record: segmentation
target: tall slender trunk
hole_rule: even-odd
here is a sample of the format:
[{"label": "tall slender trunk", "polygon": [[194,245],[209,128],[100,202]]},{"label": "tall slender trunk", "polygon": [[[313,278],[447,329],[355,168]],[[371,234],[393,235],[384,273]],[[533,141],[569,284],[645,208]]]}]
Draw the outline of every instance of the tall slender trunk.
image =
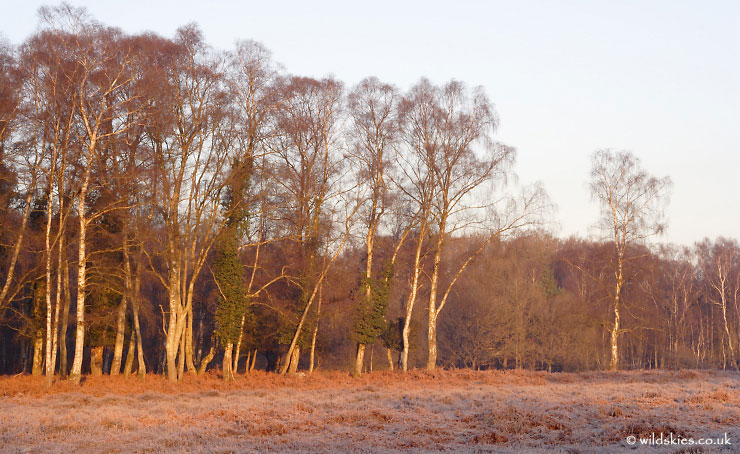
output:
[{"label": "tall slender trunk", "polygon": [[78,262],[76,324],[75,351],[70,378],[74,382],[80,384],[84,346],[85,324],[85,304],[86,282],[86,240],[87,220],[85,212],[85,200],[89,182],[91,168],[89,164],[78,196],[79,239],[78,250]]},{"label": "tall slender trunk", "polygon": [[[732,340],[729,329],[729,325],[726,313],[727,311],[727,299],[725,285],[725,281],[726,280],[722,279],[721,286],[721,306],[723,321],[724,333],[724,337],[726,341],[723,340],[723,346],[725,341],[730,351],[730,361],[732,362],[732,366],[735,367],[735,359],[734,348]],[[725,364],[723,364],[723,369],[725,368]],[[724,346],[723,349],[724,352]]]},{"label": "tall slender trunk", "polygon": [[[167,327],[165,347],[166,357],[166,368],[167,378],[172,382],[178,381],[178,370],[176,360],[180,342],[181,333],[178,328],[182,318],[178,316],[181,308],[179,267],[176,258],[170,261],[168,289],[169,303],[169,319]],[[170,245],[170,252],[174,258],[175,245]]]},{"label": "tall slender trunk", "polygon": [[[243,337],[244,325],[245,327],[246,314],[243,314],[240,325],[240,330],[235,350],[235,354],[234,354],[232,370],[234,375],[238,374],[238,366],[241,352],[241,348]],[[247,358],[247,362],[246,366],[248,369],[249,362],[249,358]]]},{"label": "tall slender trunk", "polygon": [[309,374],[313,372],[314,368],[315,356],[315,349],[320,317],[321,312],[322,294],[322,290],[323,284],[319,284],[319,289],[317,305],[317,318],[312,335],[311,347],[310,347]]},{"label": "tall slender trunk", "polygon": [[[178,338],[178,347],[179,351],[176,364],[177,370],[177,380],[181,380],[184,376],[185,368],[185,362],[186,334],[184,329],[182,329]],[[185,314],[182,316],[185,317]]]},{"label": "tall slender trunk", "polygon": [[[50,364],[52,364],[51,375],[53,376],[57,361],[57,355],[59,347],[59,330],[60,308],[62,301],[62,287],[63,273],[62,269],[63,265],[64,244],[63,227],[63,215],[62,211],[63,205],[60,205],[60,214],[59,231],[57,236],[58,246],[56,278],[55,303],[52,339]],[[52,378],[47,377],[47,386],[51,386]],[[62,375],[60,361],[60,376]]]},{"label": "tall slender trunk", "polygon": [[52,255],[51,232],[53,209],[53,177],[56,167],[56,147],[52,154],[52,162],[51,169],[49,173],[49,182],[47,196],[47,202],[45,236],[45,248],[44,252],[45,264],[45,282],[46,328],[46,345],[45,352],[46,374],[46,386],[50,387],[52,383],[55,365],[52,361],[52,338],[53,334],[52,323],[52,314],[53,310],[52,303]]},{"label": "tall slender trunk", "polygon": [[615,302],[614,307],[614,318],[613,327],[610,333],[611,361],[610,359],[610,370],[615,371],[618,369],[619,354],[618,347],[618,335],[620,327],[620,317],[619,306],[618,302]]},{"label": "tall slender trunk", "polygon": [[389,365],[389,369],[390,371],[394,371],[394,361],[392,356],[392,352],[390,348],[386,348],[388,364]]},{"label": "tall slender trunk", "polygon": [[618,268],[616,276],[615,292],[613,309],[614,315],[614,320],[613,327],[610,334],[610,343],[611,351],[610,370],[615,371],[618,369],[619,360],[618,339],[620,331],[620,305],[621,289],[623,285],[623,281],[624,277],[623,272],[623,253],[618,250]]},{"label": "tall slender trunk", "polygon": [[122,357],[123,351],[126,322],[126,315],[128,299],[128,290],[125,295],[121,299],[117,312],[116,325],[116,330],[113,359],[111,366],[110,375],[114,376],[119,374],[121,370]]},{"label": "tall slender trunk", "polygon": [[[133,364],[135,357],[134,353],[136,346],[135,339],[136,337],[135,332],[132,326],[126,358],[123,372],[124,376],[129,377],[133,369]],[[111,373],[112,373],[112,368]]]},{"label": "tall slender trunk", "polygon": [[434,314],[430,312],[429,316],[428,333],[428,358],[426,368],[428,370],[433,370],[436,368],[437,358],[437,315],[436,310]]},{"label": "tall slender trunk", "polygon": [[[370,301],[372,296],[372,289],[369,281],[372,279],[372,267],[374,252],[375,222],[371,221],[366,238],[366,245],[367,249],[366,256],[366,264],[365,277],[367,281],[365,288],[365,297],[366,301]],[[360,377],[363,370],[364,360],[365,344],[358,343],[357,347],[354,367],[353,372],[353,376]],[[377,199],[373,199],[373,207],[372,212],[374,218],[377,205]]]},{"label": "tall slender trunk", "polygon": [[132,273],[130,261],[128,242],[128,228],[124,228],[122,245],[123,253],[124,277],[124,282],[125,290],[117,311],[116,330],[113,359],[110,372],[110,375],[114,376],[119,374],[121,370],[121,365],[125,333],[127,305],[132,293]]},{"label": "tall slender trunk", "polygon": [[[57,353],[64,353],[64,362],[60,361],[59,371],[60,377],[64,377],[66,371],[62,372],[62,363],[66,367],[66,330],[67,326],[69,305],[68,284],[68,267],[66,262],[65,229],[66,224],[64,178],[66,166],[66,153],[67,147],[65,146],[61,159],[62,164],[58,174],[57,190],[59,211],[57,237],[58,246],[56,282],[56,304],[54,318],[54,322],[51,363],[53,368],[57,362]],[[64,335],[60,338],[60,328],[59,324],[60,308],[63,298],[61,293],[65,292],[64,305]],[[61,285],[64,279],[64,286]],[[60,343],[64,348],[60,348]]]},{"label": "tall slender trunk", "polygon": [[253,371],[255,367],[257,354],[258,350],[256,349],[253,351],[251,365],[249,365],[249,372],[251,372]]},{"label": "tall slender trunk", "polygon": [[13,247],[11,258],[5,278],[5,282],[0,292],[0,307],[2,307],[9,292],[20,251],[23,240],[26,227],[30,212],[37,179],[37,173],[35,170],[32,174],[32,182],[25,200],[25,206],[20,226],[18,230],[18,236]]},{"label": "tall slender trunk", "polygon": [[428,355],[426,367],[427,370],[435,370],[437,361],[437,345],[436,336],[438,311],[437,304],[437,296],[442,249],[445,233],[445,219],[443,215],[440,225],[433,261],[433,267],[430,282],[430,291],[428,309],[428,331],[427,335],[428,345]]},{"label": "tall slender trunk", "polygon": [[69,312],[71,304],[71,298],[69,284],[69,264],[65,258],[63,268],[63,295],[64,307],[62,313],[61,325],[59,335],[59,347],[60,361],[59,372],[61,378],[66,378],[68,373],[67,335],[69,320]]},{"label": "tall slender trunk", "polygon": [[[185,338],[185,358],[188,371],[194,374],[198,374],[194,362],[193,328],[193,311],[192,304],[188,304],[188,309],[186,313]],[[189,296],[189,298],[192,294],[192,288]]]},{"label": "tall slender trunk", "polygon": [[137,267],[137,270],[134,281],[134,291],[132,296],[133,316],[134,327],[137,345],[137,373],[139,377],[143,379],[146,374],[146,367],[144,359],[140,326],[139,319],[139,303],[140,277],[139,270]]},{"label": "tall slender trunk", "polygon": [[410,343],[409,339],[410,333],[411,317],[419,286],[419,280],[421,269],[421,255],[423,244],[423,240],[426,233],[426,224],[423,220],[419,232],[418,241],[415,253],[413,274],[410,293],[407,300],[405,314],[402,336],[403,347],[401,361],[402,369],[405,373],[408,369],[408,356],[410,349]]}]

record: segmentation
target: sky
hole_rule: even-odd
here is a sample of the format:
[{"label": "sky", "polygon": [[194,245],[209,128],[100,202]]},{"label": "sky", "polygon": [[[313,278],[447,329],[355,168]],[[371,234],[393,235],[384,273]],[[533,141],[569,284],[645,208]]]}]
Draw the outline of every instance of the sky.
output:
[{"label": "sky", "polygon": [[[332,75],[351,86],[366,76],[375,76],[406,90],[423,76],[441,84],[453,78],[472,86],[483,85],[501,118],[496,140],[517,148],[516,180],[519,186],[541,181],[557,208],[552,226],[559,236],[596,234],[598,204],[589,196],[588,183],[592,152],[604,148],[632,151],[652,175],[673,179],[671,200],[667,210],[669,229],[658,241],[689,245],[706,237],[740,237],[740,189],[736,186],[740,169],[740,1],[627,0],[617,1],[449,1],[291,1],[162,0],[94,1],[70,0],[73,6],[85,6],[97,20],[131,33],[148,30],[172,37],[177,27],[196,21],[210,45],[227,51],[239,38],[261,41],[290,73],[316,77]],[[37,9],[48,2],[33,0],[0,0],[4,14],[0,18],[0,33],[13,44],[20,43],[38,27]]]}]

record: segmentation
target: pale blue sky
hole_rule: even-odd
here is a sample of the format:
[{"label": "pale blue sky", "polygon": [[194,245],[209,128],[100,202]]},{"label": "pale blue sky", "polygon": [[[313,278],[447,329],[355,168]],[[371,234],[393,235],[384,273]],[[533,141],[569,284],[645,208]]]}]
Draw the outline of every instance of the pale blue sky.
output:
[{"label": "pale blue sky", "polygon": [[[502,120],[497,139],[518,149],[517,172],[520,184],[541,180],[558,208],[559,235],[588,235],[599,211],[588,195],[587,184],[591,153],[598,148],[627,149],[639,156],[648,170],[659,176],[670,175],[675,184],[668,212],[670,227],[663,241],[690,244],[706,236],[740,237],[740,191],[736,185],[740,168],[740,1],[383,1],[351,2],[344,1],[282,2],[158,0],[113,1],[69,1],[76,6],[85,5],[95,18],[129,32],[151,30],[170,37],[178,26],[194,21],[199,24],[210,44],[227,50],[237,38],[262,41],[291,73],[313,76],[332,74],[350,85],[371,74],[406,89],[422,75],[440,83],[453,78],[485,87]],[[36,9],[47,1],[4,1],[0,20],[0,32],[13,43],[19,43],[37,27]]]}]

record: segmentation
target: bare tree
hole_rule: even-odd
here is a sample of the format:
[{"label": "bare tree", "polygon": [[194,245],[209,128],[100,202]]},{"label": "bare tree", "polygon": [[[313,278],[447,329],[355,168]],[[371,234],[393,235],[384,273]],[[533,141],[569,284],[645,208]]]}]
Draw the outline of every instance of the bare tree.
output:
[{"label": "bare tree", "polygon": [[289,280],[296,286],[298,294],[293,303],[295,314],[300,316],[283,336],[285,344],[290,337],[287,360],[283,362],[280,372],[295,371],[303,342],[302,329],[321,282],[326,274],[327,257],[320,257],[322,243],[326,245],[331,227],[331,200],[338,197],[336,185],[339,174],[339,161],[336,155],[335,146],[342,95],[342,84],[333,79],[318,80],[299,77],[291,77],[282,81],[280,106],[276,113],[276,130],[270,145],[275,154],[276,181],[279,186],[280,215],[284,223],[289,247],[295,255],[294,276]]},{"label": "bare tree", "polygon": [[721,317],[721,332],[720,349],[722,357],[721,368],[726,369],[728,361],[733,368],[738,369],[736,351],[738,347],[736,340],[739,333],[731,334],[731,325],[728,319],[728,311],[734,308],[736,312],[738,308],[738,296],[740,292],[740,248],[736,241],[725,238],[719,238],[713,244],[706,240],[696,246],[699,263],[707,288],[706,293],[708,301],[719,308]]},{"label": "bare tree", "polygon": [[[390,276],[374,279],[373,267],[376,237],[384,214],[390,201],[388,167],[393,165],[394,158],[393,151],[397,145],[399,133],[397,117],[397,109],[400,98],[395,88],[374,78],[368,78],[360,82],[349,95],[349,111],[352,123],[350,140],[352,144],[350,155],[355,166],[356,177],[366,194],[364,198],[365,210],[361,213],[365,225],[366,259],[364,275],[362,281],[362,293],[355,333],[359,337],[354,369],[354,376],[361,375],[364,362],[364,353],[366,345],[375,341],[385,330],[385,313],[387,305],[387,293],[379,290],[388,286]],[[392,263],[387,265],[391,268],[387,273],[392,273]]]},{"label": "bare tree", "polygon": [[[255,227],[257,236],[251,240],[244,238],[246,244],[238,244],[239,249],[254,248],[254,259],[249,276],[245,283],[245,291],[247,300],[258,297],[263,288],[257,288],[255,280],[259,268],[260,250],[263,245],[267,205],[265,201],[266,195],[266,170],[265,166],[267,150],[264,145],[270,134],[270,124],[278,103],[275,86],[278,75],[278,69],[272,61],[270,52],[259,43],[252,41],[243,41],[236,44],[236,50],[229,55],[228,87],[235,101],[235,111],[239,131],[235,138],[239,141],[242,152],[241,160],[249,169],[252,181],[246,183],[245,193],[249,193],[248,200],[238,201],[243,205],[239,209],[252,212],[260,211]],[[226,340],[223,367],[224,378],[233,376],[237,370],[247,314],[243,313],[241,317],[239,335],[235,345],[232,339]]]},{"label": "bare tree", "polygon": [[91,187],[93,170],[100,166],[100,153],[107,143],[127,128],[125,105],[130,102],[122,87],[130,84],[133,78],[129,71],[132,49],[122,44],[120,31],[106,28],[90,19],[84,10],[63,5],[56,8],[41,8],[41,15],[49,33],[56,36],[75,66],[74,78],[68,82],[73,85],[76,129],[75,135],[82,148],[77,164],[82,170],[82,175],[75,192],[78,220],[77,325],[74,359],[71,374],[72,381],[80,382],[85,328],[85,302],[87,282],[87,230],[92,221],[112,209],[117,209],[114,204],[90,213],[87,209],[87,197]]},{"label": "bare tree", "polygon": [[176,381],[183,375],[186,366],[193,374],[197,372],[193,357],[193,300],[195,285],[209,253],[224,223],[220,206],[232,153],[236,153],[229,128],[234,126],[228,118],[228,100],[223,79],[222,60],[212,54],[204,42],[200,32],[194,25],[179,29],[175,43],[162,41],[159,60],[163,66],[158,81],[148,95],[156,113],[147,123],[147,134],[153,154],[156,190],[153,196],[156,201],[159,218],[164,225],[165,235],[163,241],[161,258],[166,264],[165,270],[158,268],[152,255],[148,256],[151,267],[168,293],[168,310],[165,327],[166,339],[165,343],[167,376],[169,380]]},{"label": "bare tree", "polygon": [[[415,201],[421,215],[420,230],[428,230],[431,261],[431,273],[429,277],[428,322],[428,352],[427,369],[435,369],[437,361],[437,349],[436,334],[438,318],[454,285],[471,261],[494,239],[505,233],[525,227],[535,221],[532,217],[543,207],[544,193],[539,187],[527,190],[518,205],[507,197],[492,197],[490,192],[504,183],[515,154],[514,149],[497,143],[491,137],[498,123],[493,106],[480,87],[469,93],[461,82],[451,81],[443,87],[434,86],[423,78],[403,101],[402,110],[407,139],[413,153],[412,166],[406,166],[404,171],[412,183],[413,190],[405,193]],[[477,249],[470,251],[457,268],[451,271],[447,286],[440,291],[440,281],[446,242],[455,235],[485,225],[481,221],[486,218],[493,218],[497,224],[488,226],[486,238]],[[416,271],[410,295],[416,294]],[[411,295],[407,304],[407,312],[414,305]],[[422,234],[416,248],[421,247]]]},{"label": "bare tree", "polygon": [[590,187],[592,196],[599,201],[601,209],[599,225],[607,238],[614,243],[614,270],[615,284],[612,296],[613,323],[610,328],[611,370],[617,370],[619,362],[619,337],[622,332],[620,325],[620,305],[625,279],[625,266],[632,259],[628,254],[630,245],[662,233],[665,228],[664,209],[671,184],[670,177],[659,178],[653,177],[641,168],[639,159],[629,152],[616,152],[608,149],[597,151],[592,157],[592,166]]},{"label": "bare tree", "polygon": [[[74,80],[77,65],[67,59],[68,55],[65,48],[65,43],[52,33],[41,33],[28,40],[22,51],[29,97],[28,119],[40,134],[38,146],[45,150],[43,171],[46,179],[45,185],[46,211],[44,256],[45,260],[46,341],[46,378],[47,386],[51,385],[55,367],[58,342],[58,327],[61,299],[61,269],[62,255],[66,253],[63,246],[65,221],[71,207],[64,207],[64,191],[67,156],[73,139],[76,108],[74,87],[70,82]],[[53,250],[56,246],[58,254],[57,267],[56,298],[52,301],[53,285],[52,276]],[[55,186],[57,194],[58,226],[56,233],[52,239],[52,225],[54,214]]]},{"label": "bare tree", "polygon": [[26,121],[28,113],[23,104],[33,103],[36,98],[32,85],[27,83],[27,72],[22,71],[13,49],[0,41],[0,204],[0,209],[4,210],[9,207],[14,196],[23,200],[23,208],[19,225],[13,229],[6,229],[4,224],[0,224],[1,231],[16,232],[15,238],[11,240],[12,246],[9,260],[4,268],[4,280],[0,293],[0,308],[6,305],[16,295],[23,285],[23,279],[15,280],[15,273],[27,229],[28,221],[43,162],[43,151],[40,145],[43,139],[42,132],[38,128],[38,123]]}]

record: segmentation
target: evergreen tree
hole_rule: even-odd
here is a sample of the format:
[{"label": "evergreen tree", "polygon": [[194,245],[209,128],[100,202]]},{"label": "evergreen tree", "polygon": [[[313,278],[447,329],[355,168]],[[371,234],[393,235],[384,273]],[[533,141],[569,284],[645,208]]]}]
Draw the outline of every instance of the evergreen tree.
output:
[{"label": "evergreen tree", "polygon": [[353,336],[357,343],[363,345],[368,345],[373,343],[382,335],[387,331],[388,324],[385,318],[389,301],[391,279],[393,275],[393,267],[391,263],[387,263],[383,276],[380,280],[373,279],[364,276],[361,283],[360,289],[362,293],[357,315],[354,322],[352,330]]}]

